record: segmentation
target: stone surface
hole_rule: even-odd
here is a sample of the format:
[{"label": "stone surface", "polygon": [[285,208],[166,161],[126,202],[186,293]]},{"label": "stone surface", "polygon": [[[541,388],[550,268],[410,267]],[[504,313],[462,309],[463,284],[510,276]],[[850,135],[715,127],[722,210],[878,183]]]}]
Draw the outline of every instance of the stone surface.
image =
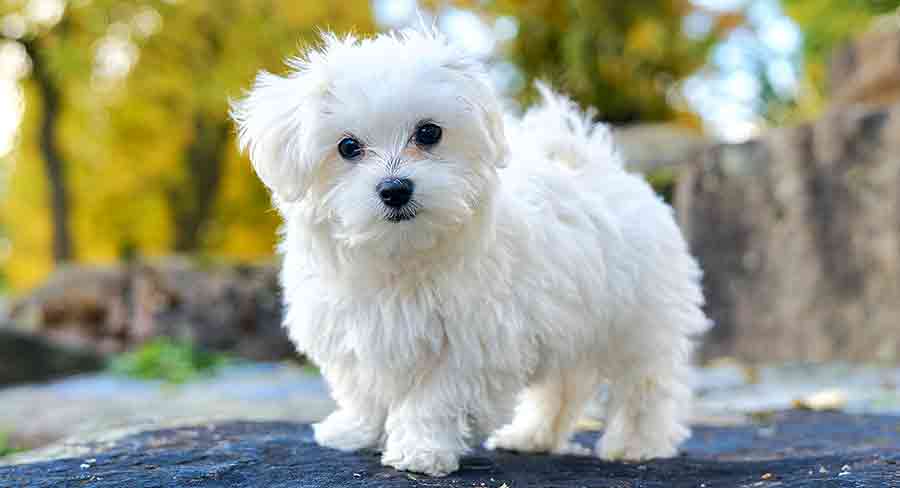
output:
[{"label": "stone surface", "polygon": [[45,381],[53,378],[100,369],[104,364],[102,358],[88,351],[63,347],[52,343],[40,337],[20,332],[10,325],[0,323],[0,387],[20,383]]},{"label": "stone surface", "polygon": [[804,403],[810,398],[832,395],[844,399],[826,406],[848,413],[863,414],[900,414],[900,368],[892,368],[836,362],[824,364],[791,363],[782,365],[750,366],[727,362],[700,369],[696,376],[695,419],[731,418],[735,415],[753,417],[767,414],[772,411],[785,410]]},{"label": "stone surface", "polygon": [[831,59],[829,81],[832,99],[831,103],[838,105],[857,103],[877,104],[881,105],[900,102],[900,27],[897,16],[891,15],[880,26],[837,49]]},{"label": "stone surface", "polygon": [[155,426],[214,420],[282,420],[309,422],[321,419],[335,407],[323,382],[317,374],[289,364],[247,364],[224,367],[216,376],[200,379],[181,385],[126,378],[106,373],[83,375],[49,383],[0,389],[0,432],[6,434],[13,445],[23,448],[39,447],[65,439],[82,439],[101,433],[127,428],[151,428]]},{"label": "stone surface", "polygon": [[900,104],[889,108],[842,107],[812,124],[773,131],[759,139],[740,145],[719,145],[708,150],[682,173],[675,196],[681,224],[705,271],[704,284],[709,314],[717,324],[706,338],[702,351],[705,358],[728,355],[754,361],[849,359],[896,361],[900,356],[900,192]]},{"label": "stone surface", "polygon": [[[182,427],[132,435],[72,458],[0,467],[0,479],[9,487],[262,487],[322,488],[356,486],[379,487],[564,487],[601,486],[659,488],[702,487],[887,487],[900,485],[900,417],[853,417],[840,414],[791,412],[776,414],[768,424],[737,427],[698,427],[679,458],[635,464],[611,463],[592,458],[526,455],[478,450],[462,460],[461,471],[440,480],[381,467],[375,452],[344,453],[315,446],[309,427],[303,424],[239,422]],[[597,434],[583,434],[578,441],[592,444]]]},{"label": "stone surface", "polygon": [[12,303],[10,313],[13,319],[27,325],[33,332],[59,342],[93,348],[103,354],[120,352],[158,336],[166,336],[191,341],[200,347],[258,360],[275,360],[294,356],[294,350],[281,326],[281,308],[276,265],[242,266],[201,266],[185,260],[170,259],[161,262],[103,267],[69,267],[55,274],[46,284],[27,296]]}]

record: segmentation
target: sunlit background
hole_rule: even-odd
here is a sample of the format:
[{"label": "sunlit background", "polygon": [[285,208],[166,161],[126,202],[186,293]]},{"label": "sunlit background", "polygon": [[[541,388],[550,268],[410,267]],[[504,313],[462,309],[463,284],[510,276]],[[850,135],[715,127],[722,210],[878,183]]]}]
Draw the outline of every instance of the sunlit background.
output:
[{"label": "sunlit background", "polygon": [[[763,113],[766,95],[783,100],[796,99],[802,73],[802,33],[796,23],[786,15],[779,0],[693,0],[696,10],[682,18],[682,30],[687,37],[699,39],[710,34],[719,15],[741,13],[745,21],[719,40],[703,68],[674,88],[671,95],[673,104],[684,104],[703,118],[705,130],[724,140],[733,141],[746,140],[766,125]],[[422,10],[415,0],[373,0],[372,7],[374,19],[380,29],[401,28],[422,22],[436,22],[440,29],[478,56],[492,60],[493,75],[498,86],[508,95],[514,95],[523,88],[525,81],[516,66],[503,58],[503,46],[518,35],[519,24],[515,17],[507,15],[487,18],[477,10],[451,6],[441,9],[438,18]],[[133,18],[131,25],[121,24],[110,26],[110,32],[93,46],[94,54],[93,73],[99,81],[112,81],[125,77],[138,59],[139,49],[130,36],[144,37],[153,35],[161,27],[162,17],[151,7],[147,7]],[[0,113],[0,154],[5,155],[11,152],[22,116],[22,94],[17,82],[28,74],[28,59],[23,49],[7,41],[0,52],[0,70],[3,77]],[[29,0],[23,12],[5,16],[1,22],[4,37],[15,39],[25,34],[29,23],[50,27],[60,20],[66,8],[66,0]]]},{"label": "sunlit background", "polygon": [[[798,25],[785,14],[779,0],[697,0],[692,2],[694,9],[681,19],[683,34],[689,38],[699,40],[711,35],[719,16],[741,14],[743,22],[718,40],[705,65],[694,74],[670,87],[669,100],[673,105],[695,112],[702,118],[705,130],[724,141],[741,141],[753,136],[766,125],[764,113],[765,96],[774,96],[781,100],[796,99],[802,70],[802,35]],[[448,7],[441,10],[437,23],[441,30],[460,42],[475,54],[492,60],[494,80],[506,94],[514,97],[524,86],[525,80],[515,65],[503,57],[505,44],[515,39],[519,32],[519,24],[514,16],[486,18],[467,8]],[[379,26],[394,28],[417,23],[421,15],[416,0],[378,0],[373,3],[375,19]],[[770,86],[772,93],[763,93]],[[432,18],[426,15],[426,21],[431,22]]]},{"label": "sunlit background", "polygon": [[335,407],[315,367],[298,354],[284,331],[275,246],[280,220],[246,157],[238,153],[228,102],[246,92],[259,69],[285,73],[284,59],[316,43],[322,29],[366,35],[407,26],[434,25],[485,63],[510,112],[525,110],[535,99],[534,80],[546,80],[610,125],[628,168],[642,174],[669,203],[702,270],[707,313],[716,324],[698,343],[697,422],[730,423],[759,425],[758,440],[770,447],[773,412],[793,408],[900,414],[900,281],[900,202],[897,198],[900,172],[900,0],[0,0],[0,458],[87,432],[162,423],[186,418],[315,421]]},{"label": "sunlit background", "polygon": [[[0,267],[5,285],[21,290],[39,283],[59,261],[108,262],[134,256],[180,253],[252,260],[270,256],[277,217],[269,211],[266,196],[235,149],[225,115],[227,98],[239,96],[259,67],[279,71],[279,60],[313,39],[319,27],[366,32],[432,23],[489,64],[491,75],[513,109],[530,103],[532,79],[547,78],[582,103],[599,106],[599,118],[620,126],[661,123],[682,127],[714,141],[742,142],[771,127],[792,124],[818,115],[826,105],[828,57],[834,47],[882,18],[895,23],[897,2],[877,0],[710,0],[648,1],[633,5],[612,1],[444,1],[386,0],[337,2],[136,0],[3,0],[0,4]],[[47,151],[55,152],[64,171],[55,184],[47,179]],[[61,187],[64,196],[52,204]]]}]

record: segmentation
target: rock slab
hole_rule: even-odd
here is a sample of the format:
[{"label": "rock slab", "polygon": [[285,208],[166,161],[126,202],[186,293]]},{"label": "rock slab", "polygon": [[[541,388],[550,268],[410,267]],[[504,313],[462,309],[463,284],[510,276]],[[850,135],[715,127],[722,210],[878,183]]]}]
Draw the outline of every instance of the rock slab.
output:
[{"label": "rock slab", "polygon": [[[900,487],[900,416],[850,416],[839,413],[790,412],[775,413],[765,424],[734,427],[698,427],[679,458],[636,464],[612,463],[589,457],[527,455],[479,450],[462,460],[462,470],[446,478],[434,478],[395,471],[381,466],[376,452],[344,453],[316,446],[309,425],[277,422],[241,422],[170,429],[138,434],[122,439],[103,452],[82,457],[0,467],[0,487],[226,487],[315,488],[363,486],[372,487],[497,487],[612,487],[671,488],[692,487]],[[577,439],[586,444],[596,440],[597,433],[584,433]]]},{"label": "rock slab", "polygon": [[716,323],[703,344],[703,357],[732,356],[751,361],[819,361],[839,358],[855,361],[897,361],[900,357],[900,206],[897,189],[900,184],[900,105],[878,108],[855,106],[836,109],[814,123],[772,131],[760,138],[743,144],[719,145],[708,150],[681,175],[675,197],[682,227],[704,270],[704,286],[708,313]]}]

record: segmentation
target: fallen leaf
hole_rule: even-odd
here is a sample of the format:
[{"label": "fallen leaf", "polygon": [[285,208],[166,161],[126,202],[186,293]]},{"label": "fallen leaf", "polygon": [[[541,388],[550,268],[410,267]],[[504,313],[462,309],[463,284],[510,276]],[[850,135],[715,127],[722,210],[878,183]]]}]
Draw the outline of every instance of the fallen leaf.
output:
[{"label": "fallen leaf", "polygon": [[604,426],[604,422],[600,420],[584,417],[583,417],[576,423],[576,430],[581,431],[597,431],[602,430]]},{"label": "fallen leaf", "polygon": [[838,389],[829,389],[820,391],[800,399],[795,400],[792,404],[794,408],[818,411],[830,411],[839,410],[846,406],[848,402],[848,396],[845,391]]}]

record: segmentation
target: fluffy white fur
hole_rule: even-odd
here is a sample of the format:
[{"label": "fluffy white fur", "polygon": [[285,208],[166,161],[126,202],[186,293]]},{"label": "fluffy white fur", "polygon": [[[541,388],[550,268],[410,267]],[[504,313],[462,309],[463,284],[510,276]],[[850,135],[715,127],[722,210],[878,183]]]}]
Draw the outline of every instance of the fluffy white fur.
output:
[{"label": "fluffy white fur", "polygon": [[[490,434],[486,446],[528,452],[582,452],[569,441],[574,424],[600,382],[610,381],[607,429],[596,450],[603,458],[635,460],[671,456],[690,432],[684,422],[689,406],[689,361],[692,339],[709,325],[701,309],[700,270],[689,252],[669,209],[642,179],[625,171],[613,148],[609,133],[568,100],[541,87],[543,101],[519,120],[504,115],[480,65],[436,32],[407,31],[363,39],[326,35],[322,46],[291,62],[292,72],[286,78],[262,72],[247,97],[233,106],[241,143],[285,220],[282,279],[287,310],[285,325],[300,351],[320,365],[340,409],[314,427],[317,442],[341,450],[380,448],[384,465],[439,476],[458,469],[460,457],[481,434]],[[415,183],[416,218],[400,222],[388,221],[374,187],[386,177],[406,177]],[[419,148],[410,138],[423,119],[443,127],[443,139],[433,148]],[[338,155],[337,143],[350,133],[367,146],[360,161],[346,161]]]}]

